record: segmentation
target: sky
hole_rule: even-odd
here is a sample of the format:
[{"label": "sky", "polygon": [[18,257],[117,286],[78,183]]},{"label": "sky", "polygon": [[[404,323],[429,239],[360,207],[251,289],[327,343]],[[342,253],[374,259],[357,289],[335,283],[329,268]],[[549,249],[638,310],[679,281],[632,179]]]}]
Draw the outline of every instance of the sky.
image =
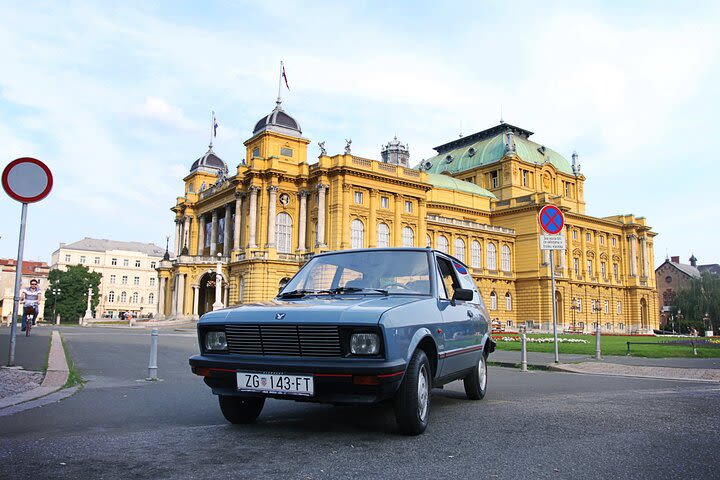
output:
[{"label": "sky", "polygon": [[[164,244],[174,229],[172,207],[193,161],[205,153],[210,137],[211,111],[215,110],[219,126],[213,149],[232,169],[246,157],[243,142],[251,136],[254,124],[273,109],[277,95],[279,62],[284,60],[290,90],[283,88],[283,108],[300,122],[312,160],[319,154],[318,141],[325,141],[328,155],[342,153],[346,139],[352,139],[352,154],[380,160],[380,146],[395,137],[409,144],[412,166],[434,155],[433,146],[497,125],[499,119],[537,133],[530,138],[569,158],[577,150],[585,181],[586,214],[604,216],[629,213],[645,217],[655,233],[655,265],[676,254],[685,262],[694,253],[700,264],[720,263],[719,167],[716,124],[720,101],[720,6],[717,2],[513,1],[250,1],[64,2],[23,0],[0,2],[0,169],[16,158],[28,156],[43,160],[54,173],[54,189],[45,200],[29,205],[24,259],[48,261],[61,242],[70,243],[88,237]],[[0,259],[17,257],[21,205],[0,191]]]}]

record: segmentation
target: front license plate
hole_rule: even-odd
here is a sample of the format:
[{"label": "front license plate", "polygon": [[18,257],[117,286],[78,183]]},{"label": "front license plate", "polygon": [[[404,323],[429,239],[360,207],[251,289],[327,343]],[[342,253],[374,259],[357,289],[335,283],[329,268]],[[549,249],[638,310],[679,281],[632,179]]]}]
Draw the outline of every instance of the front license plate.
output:
[{"label": "front license plate", "polygon": [[312,376],[307,376],[276,374],[249,372],[237,372],[237,387],[239,391],[257,392],[279,394],[284,394],[310,396],[314,396],[314,380]]}]

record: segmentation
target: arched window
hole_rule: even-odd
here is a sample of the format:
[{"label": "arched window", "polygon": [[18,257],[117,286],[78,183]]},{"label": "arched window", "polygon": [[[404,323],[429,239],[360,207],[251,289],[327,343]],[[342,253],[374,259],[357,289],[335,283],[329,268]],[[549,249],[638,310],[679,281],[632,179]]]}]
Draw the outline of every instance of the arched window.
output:
[{"label": "arched window", "polygon": [[407,226],[403,228],[402,237],[403,243],[402,243],[404,247],[413,247],[414,245],[414,232],[412,228]]},{"label": "arched window", "polygon": [[426,236],[426,247],[431,248],[432,248],[432,240],[430,235],[428,233]]},{"label": "arched window", "polygon": [[490,295],[490,309],[492,310],[496,310],[497,308],[497,296],[495,292],[493,290]]},{"label": "arched window", "polygon": [[149,293],[148,298],[148,304],[153,305],[154,303],[154,293]]},{"label": "arched window", "polygon": [[465,262],[465,254],[466,246],[464,240],[461,238],[456,238],[454,247],[455,251],[455,257],[459,260],[463,262]]},{"label": "arched window", "polygon": [[502,270],[506,272],[510,272],[511,268],[511,258],[510,249],[508,245],[503,245],[501,249],[501,262]]},{"label": "arched window", "polygon": [[121,303],[125,303],[127,300],[127,294],[124,290],[120,295],[120,301]]},{"label": "arched window", "polygon": [[363,248],[364,244],[364,224],[358,219],[356,219],[351,222],[351,248]]},{"label": "arched window", "polygon": [[496,248],[494,244],[488,241],[487,248],[487,268],[490,270],[497,270],[496,252]]},{"label": "arched window", "polygon": [[108,295],[108,301],[109,303],[113,303],[115,300],[115,295],[114,291],[110,291]]},{"label": "arched window", "polygon": [[280,212],[276,218],[276,248],[278,253],[291,253],[292,247],[292,218],[286,212]]},{"label": "arched window", "polygon": [[390,247],[390,230],[387,224],[383,223],[378,224],[377,238],[377,243],[378,247]]},{"label": "arched window", "polygon": [[506,292],[505,297],[505,308],[507,311],[511,311],[512,309],[512,298],[510,292]]},{"label": "arched window", "polygon": [[471,266],[475,268],[480,268],[482,264],[481,259],[481,246],[479,242],[473,241],[471,244]]},{"label": "arched window", "polygon": [[437,244],[437,249],[442,252],[444,253],[448,253],[449,249],[449,245],[448,240],[445,236],[442,235],[438,237]]},{"label": "arched window", "polygon": [[134,292],[131,297],[131,303],[138,303],[139,297],[139,296],[138,292]]}]

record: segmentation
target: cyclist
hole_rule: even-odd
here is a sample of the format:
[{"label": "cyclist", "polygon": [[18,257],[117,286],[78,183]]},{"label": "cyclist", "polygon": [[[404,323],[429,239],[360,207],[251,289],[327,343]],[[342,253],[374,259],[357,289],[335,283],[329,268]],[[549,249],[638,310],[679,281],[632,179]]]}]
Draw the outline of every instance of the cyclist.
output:
[{"label": "cyclist", "polygon": [[34,312],[32,315],[32,325],[35,325],[39,310],[39,304],[42,300],[42,293],[38,286],[38,282],[35,278],[30,281],[30,287],[21,290],[20,301],[24,306],[22,320],[22,327],[21,331],[25,331],[31,306]]}]

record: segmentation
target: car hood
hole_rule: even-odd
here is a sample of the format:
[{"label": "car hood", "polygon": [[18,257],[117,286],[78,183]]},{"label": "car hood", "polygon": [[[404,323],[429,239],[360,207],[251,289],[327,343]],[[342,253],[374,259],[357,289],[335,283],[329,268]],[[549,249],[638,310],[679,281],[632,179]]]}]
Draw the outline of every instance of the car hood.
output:
[{"label": "car hood", "polygon": [[215,323],[289,323],[293,324],[312,323],[355,324],[376,324],[383,313],[391,309],[426,299],[428,297],[396,295],[385,296],[377,295],[338,295],[333,297],[327,296],[318,297],[310,296],[302,299],[288,300],[275,300],[268,302],[249,303],[240,306],[207,313],[201,318],[200,323],[206,324]]}]

